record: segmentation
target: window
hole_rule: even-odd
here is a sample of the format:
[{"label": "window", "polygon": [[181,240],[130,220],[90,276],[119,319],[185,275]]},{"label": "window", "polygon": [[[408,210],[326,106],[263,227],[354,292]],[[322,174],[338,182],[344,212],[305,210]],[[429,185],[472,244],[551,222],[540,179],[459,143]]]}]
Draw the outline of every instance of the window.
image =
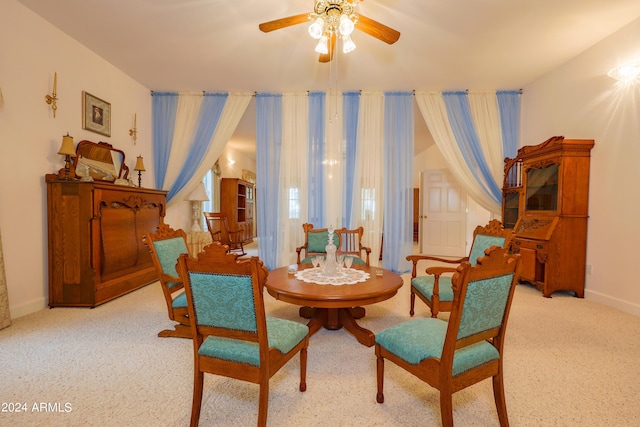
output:
[{"label": "window", "polygon": [[289,188],[288,194],[289,208],[289,219],[300,219],[300,196],[298,188]]},{"label": "window", "polygon": [[203,181],[207,195],[209,196],[209,200],[203,202],[203,212],[213,212],[214,207],[213,204],[213,174],[212,170],[208,170],[204,177],[203,176]]},{"label": "window", "polygon": [[375,220],[375,189],[371,188],[361,188],[361,220],[366,221]]}]

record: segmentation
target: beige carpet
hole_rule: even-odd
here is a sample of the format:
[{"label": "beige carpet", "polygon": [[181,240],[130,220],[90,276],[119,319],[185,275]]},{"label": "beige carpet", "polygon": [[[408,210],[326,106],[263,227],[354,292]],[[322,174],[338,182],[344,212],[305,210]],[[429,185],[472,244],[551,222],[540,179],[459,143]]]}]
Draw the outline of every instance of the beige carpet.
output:
[{"label": "beige carpet", "polygon": [[[0,426],[188,426],[190,416],[192,392],[192,345],[190,340],[156,337],[157,332],[170,325],[159,285],[154,284],[94,309],[54,308],[16,319],[11,327],[0,331],[1,402]],[[640,318],[561,293],[548,300],[529,286],[519,285],[516,292],[506,341],[505,376],[508,409],[511,426],[640,426]],[[359,344],[347,331],[321,331],[311,338],[308,363],[307,392],[298,392],[299,361],[297,357],[270,380],[269,426],[436,426],[440,424],[438,392],[388,362],[385,380],[385,404],[376,404],[375,351]],[[200,426],[252,426],[256,423],[258,385],[207,375]],[[498,424],[489,380],[454,395],[454,420],[458,426],[492,426]],[[375,332],[408,319],[409,288],[406,284],[393,299],[367,308],[367,315],[360,323]],[[268,314],[298,320],[297,308],[266,296]],[[420,304],[416,316],[428,316],[428,309]],[[15,413],[16,404],[25,404],[26,412]]]}]

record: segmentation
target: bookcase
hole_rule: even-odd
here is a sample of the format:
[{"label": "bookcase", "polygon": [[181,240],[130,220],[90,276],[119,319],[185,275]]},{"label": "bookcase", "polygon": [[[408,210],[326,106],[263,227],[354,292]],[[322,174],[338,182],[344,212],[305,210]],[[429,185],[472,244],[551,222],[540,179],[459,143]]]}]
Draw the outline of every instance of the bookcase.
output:
[{"label": "bookcase", "polygon": [[505,159],[505,173],[502,206],[504,227],[514,229],[515,237],[512,242],[512,251],[521,255],[522,263],[521,280],[531,283],[547,297],[557,291],[573,291],[577,297],[583,298],[586,269],[586,248],[587,236],[590,152],[594,144],[594,140],[570,140],[560,136],[555,136],[536,146],[526,146],[519,149],[517,157]]},{"label": "bookcase", "polygon": [[242,237],[245,244],[253,241],[254,229],[254,205],[255,197],[253,184],[238,178],[222,178],[221,183],[221,190],[220,211],[227,215],[228,223],[231,230],[243,229]]}]

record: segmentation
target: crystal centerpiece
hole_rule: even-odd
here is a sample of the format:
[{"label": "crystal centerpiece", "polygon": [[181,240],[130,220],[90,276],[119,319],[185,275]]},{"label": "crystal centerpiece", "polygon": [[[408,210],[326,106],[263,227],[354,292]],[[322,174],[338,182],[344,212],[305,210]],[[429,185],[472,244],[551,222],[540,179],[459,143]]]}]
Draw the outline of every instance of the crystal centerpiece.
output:
[{"label": "crystal centerpiece", "polygon": [[337,264],[336,255],[337,247],[335,246],[333,238],[334,234],[334,229],[331,225],[328,230],[328,243],[325,248],[326,254],[325,266],[324,271],[325,276],[332,277],[336,275],[338,267]]}]

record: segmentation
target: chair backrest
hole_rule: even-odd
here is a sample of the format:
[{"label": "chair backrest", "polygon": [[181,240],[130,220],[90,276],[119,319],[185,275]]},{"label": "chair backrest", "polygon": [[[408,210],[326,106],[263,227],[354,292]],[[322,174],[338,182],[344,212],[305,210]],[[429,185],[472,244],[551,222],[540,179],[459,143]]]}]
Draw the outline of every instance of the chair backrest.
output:
[{"label": "chair backrest", "polygon": [[[362,237],[364,233],[364,227],[359,227],[355,229],[347,229],[344,227],[335,231],[339,235],[340,243],[337,253],[347,255],[354,255],[363,261],[368,266],[370,262],[369,259],[370,249],[362,245]],[[363,260],[362,252],[365,251],[365,256]]]},{"label": "chair backrest", "polygon": [[[306,255],[310,256],[314,254],[326,254],[326,247],[329,241],[329,235],[328,228],[314,229],[312,224],[306,223],[302,225],[305,235],[305,239]],[[340,235],[334,231],[333,240],[334,245],[339,248],[341,244],[340,239]]]},{"label": "chair backrest", "polygon": [[190,254],[187,243],[186,233],[181,229],[175,230],[165,223],[159,223],[156,233],[149,233],[143,236],[143,241],[150,251],[152,260],[159,276],[160,283],[168,303],[170,304],[171,300],[171,293],[183,288],[182,281],[176,269],[178,258],[181,254]]},{"label": "chair backrest", "polygon": [[494,246],[486,250],[485,256],[479,258],[475,266],[468,262],[464,262],[459,265],[452,279],[454,299],[443,350],[442,361],[451,369],[455,352],[463,348],[482,341],[489,340],[500,354],[502,352],[503,340],[513,295],[520,273],[520,255],[508,254],[508,248]]},{"label": "chair backrest", "polygon": [[477,226],[474,232],[474,238],[468,259],[472,266],[476,264],[478,258],[484,255],[485,250],[493,246],[499,246],[504,248],[508,248],[514,235],[512,229],[504,229],[501,222],[498,220],[492,220],[485,226]]},{"label": "chair backrest", "polygon": [[268,349],[263,293],[263,286],[269,271],[256,256],[249,259],[239,259],[237,254],[228,252],[226,247],[218,242],[206,246],[197,258],[180,257],[178,269],[185,284],[190,318],[195,319],[192,323],[192,331],[199,345],[204,337],[210,335],[260,343],[260,354]]},{"label": "chair backrest", "polygon": [[228,224],[226,214],[219,212],[203,212],[206,221],[207,227],[210,234],[213,242],[220,242],[223,244],[228,244],[229,242]]}]

